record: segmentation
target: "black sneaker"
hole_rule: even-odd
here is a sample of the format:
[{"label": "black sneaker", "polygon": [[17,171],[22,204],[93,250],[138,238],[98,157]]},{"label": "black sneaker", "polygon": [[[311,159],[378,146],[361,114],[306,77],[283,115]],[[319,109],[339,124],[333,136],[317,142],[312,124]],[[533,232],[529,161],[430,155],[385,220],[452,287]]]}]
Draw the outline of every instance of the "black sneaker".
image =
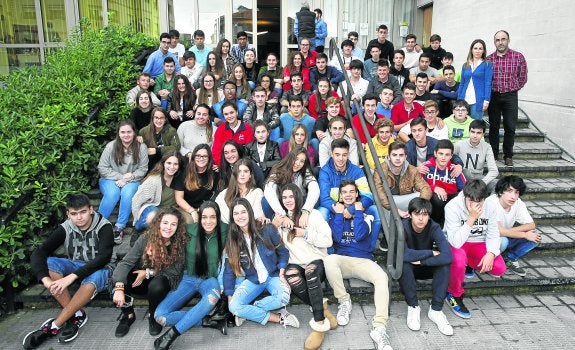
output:
[{"label": "black sneaker", "polygon": [[113,230],[114,239],[114,243],[117,245],[121,244],[123,240],[124,233],[124,229],[119,227],[115,226]]},{"label": "black sneaker", "polygon": [[454,313],[458,316],[462,318],[467,319],[471,318],[471,314],[464,304],[463,302],[463,298],[461,297],[454,297],[450,292],[446,297],[446,301]]},{"label": "black sneaker", "polygon": [[469,266],[466,266],[465,275],[466,278],[470,279],[474,277],[475,275],[474,269]]},{"label": "black sneaker", "polygon": [[59,334],[59,329],[52,329],[51,326],[54,319],[52,318],[44,322],[41,326],[39,330],[33,331],[29,333],[24,337],[23,341],[23,345],[24,349],[34,349],[38,347],[46,340]]},{"label": "black sneaker", "polygon": [[519,264],[518,260],[513,261],[509,260],[507,260],[506,263],[508,271],[510,271],[518,275],[519,276],[524,277],[526,276],[526,272]]},{"label": "black sneaker", "polygon": [[73,323],[69,321],[66,322],[64,327],[60,330],[59,337],[58,341],[61,343],[65,343],[69,342],[73,340],[78,336],[79,332],[79,326]]},{"label": "black sneaker", "polygon": [[79,311],[80,311],[82,315],[81,316],[77,316],[75,315],[71,318],[67,321],[75,325],[79,328],[82,328],[86,323],[88,319],[87,315],[84,309],[80,309]]},{"label": "black sneaker", "polygon": [[126,335],[129,331],[131,325],[135,322],[136,318],[135,311],[134,313],[133,307],[122,308],[120,316],[118,317],[119,323],[115,331],[115,337],[122,337]]}]

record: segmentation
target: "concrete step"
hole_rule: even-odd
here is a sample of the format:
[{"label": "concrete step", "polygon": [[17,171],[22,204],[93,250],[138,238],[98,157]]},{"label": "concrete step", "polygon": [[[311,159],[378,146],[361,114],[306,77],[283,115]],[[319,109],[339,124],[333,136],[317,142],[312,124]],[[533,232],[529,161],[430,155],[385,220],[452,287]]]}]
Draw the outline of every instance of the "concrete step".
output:
[{"label": "concrete step", "polygon": [[542,241],[534,251],[534,253],[548,255],[546,254],[554,255],[560,250],[566,251],[571,250],[575,250],[575,225],[538,225],[537,230],[542,236]]},{"label": "concrete step", "polygon": [[575,179],[571,177],[549,177],[547,178],[528,178],[524,179],[527,189],[526,193],[522,197],[523,200],[548,199],[575,199]]},{"label": "concrete step", "polygon": [[508,175],[516,175],[525,178],[537,178],[560,177],[566,177],[575,176],[575,163],[565,159],[514,159],[514,166],[510,167],[505,165],[502,160],[496,162],[501,176]]},{"label": "concrete step", "polygon": [[[522,129],[516,129],[515,140],[517,142],[543,142],[545,138],[545,135],[534,129],[530,128],[524,128]],[[502,138],[503,134],[502,131],[500,129],[500,135]],[[489,131],[486,132],[486,137],[488,137],[489,133]]]},{"label": "concrete step", "polygon": [[[514,147],[514,159],[560,159],[562,152],[559,148],[549,143],[543,142],[515,142]],[[503,148],[501,143],[499,147],[501,154]],[[488,139],[485,140],[488,142]]]},{"label": "concrete step", "polygon": [[[516,125],[516,129],[521,129],[528,128],[530,124],[530,120],[525,115],[521,114],[519,114],[518,119]],[[503,130],[503,123],[501,123],[500,126],[500,130]],[[487,122],[488,122],[488,118],[483,119]]]},{"label": "concrete step", "polygon": [[525,203],[534,221],[539,225],[575,225],[575,200],[570,199],[564,200],[558,199],[556,200],[527,200]]}]

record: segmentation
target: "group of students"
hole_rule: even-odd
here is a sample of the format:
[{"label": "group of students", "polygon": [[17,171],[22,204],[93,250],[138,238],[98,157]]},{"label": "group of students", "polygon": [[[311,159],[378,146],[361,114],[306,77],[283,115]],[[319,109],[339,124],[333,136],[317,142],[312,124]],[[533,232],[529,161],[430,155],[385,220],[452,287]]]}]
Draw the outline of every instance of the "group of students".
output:
[{"label": "group of students", "polygon": [[[399,282],[408,304],[407,325],[417,331],[420,323],[415,278],[433,278],[433,299],[428,315],[444,335],[454,334],[442,310],[444,299],[459,317],[471,317],[463,302],[463,284],[466,268],[501,276],[509,266],[515,273],[526,275],[517,261],[542,239],[519,196],[526,190],[524,182],[512,175],[498,181],[493,153],[483,139],[486,123],[466,117],[471,108],[464,99],[453,103],[453,115],[443,121],[437,101],[415,102],[421,82],[409,82],[409,75],[401,85],[391,74],[388,60],[378,59],[374,77],[367,85],[360,80],[365,72],[362,60],[351,59],[348,66],[329,65],[326,54],[309,51],[309,39],[300,38],[300,51],[291,54],[288,66],[280,68],[276,54],[268,54],[265,66],[255,70],[255,52],[239,32],[237,48],[224,38],[214,52],[203,46],[203,32],[195,31],[195,50],[186,51],[180,56],[169,51],[176,34],[161,34],[159,49],[153,53],[126,100],[134,107],[130,119],[119,122],[115,139],[106,145],[99,161],[101,204],[96,213],[85,195],[71,195],[67,203],[67,218],[31,256],[33,272],[62,306],[62,312],[25,337],[24,348],[35,348],[48,338],[58,336],[62,343],[75,339],[88,317],[83,308],[97,293],[109,289],[115,305],[122,309],[115,335],[125,336],[136,319],[131,294],[145,294],[149,304],[149,333],[155,336],[168,329],[154,341],[155,349],[168,349],[180,334],[195,326],[213,327],[225,334],[227,325],[240,325],[246,319],[262,324],[270,322],[299,328],[299,320],[285,309],[292,293],[311,306],[313,317],[309,323],[312,330],[303,347],[318,350],[328,330],[348,324],[352,305],[342,279],[358,278],[374,284],[375,313],[370,335],[380,349],[392,349],[386,330],[389,309],[388,274],[372,259],[378,240],[384,246],[380,217],[364,172],[381,165],[395,200],[392,206],[386,198],[378,171],[374,173],[377,192],[387,216],[395,206],[403,219],[406,239],[403,274]],[[354,93],[351,98],[361,100],[363,112],[347,119],[337,90],[348,67]],[[136,232],[129,252],[121,261],[111,262],[114,243],[120,244],[131,215]],[[327,279],[339,304],[337,316],[331,315],[321,284]],[[68,258],[48,257],[62,243]],[[366,149],[368,163],[363,169],[358,156],[358,147]],[[72,297],[67,288],[76,280],[82,284]],[[108,220],[119,201],[118,217],[114,226]],[[346,57],[354,43],[347,39],[341,46]],[[198,292],[202,298],[190,309],[184,308]],[[378,58],[379,44],[373,44],[369,59]],[[207,64],[201,69],[198,56],[204,52]],[[369,135],[363,133],[360,118],[364,118]],[[371,137],[376,154],[366,144]],[[270,295],[253,302],[265,290]],[[445,74],[448,82],[456,74]]]}]

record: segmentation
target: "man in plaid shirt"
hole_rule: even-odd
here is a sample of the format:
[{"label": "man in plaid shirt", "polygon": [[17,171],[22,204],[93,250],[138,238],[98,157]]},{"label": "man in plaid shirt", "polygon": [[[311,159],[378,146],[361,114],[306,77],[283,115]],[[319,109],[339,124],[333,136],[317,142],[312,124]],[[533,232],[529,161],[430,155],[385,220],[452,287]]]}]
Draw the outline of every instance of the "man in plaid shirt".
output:
[{"label": "man in plaid shirt", "polygon": [[513,150],[516,125],[518,117],[518,91],[524,86],[527,81],[527,65],[524,56],[520,53],[509,48],[509,33],[503,29],[495,33],[494,42],[497,50],[486,58],[493,64],[493,78],[491,99],[488,110],[490,127],[489,140],[496,160],[499,158],[499,130],[501,122],[501,117],[503,117],[504,134],[503,145],[504,162],[506,166],[513,166]]}]

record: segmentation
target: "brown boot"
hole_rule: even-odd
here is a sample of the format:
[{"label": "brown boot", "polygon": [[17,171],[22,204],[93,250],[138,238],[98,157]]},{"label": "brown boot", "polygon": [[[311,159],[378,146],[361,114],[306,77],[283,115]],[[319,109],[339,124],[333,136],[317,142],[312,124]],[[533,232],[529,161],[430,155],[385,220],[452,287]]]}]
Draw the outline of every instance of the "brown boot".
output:
[{"label": "brown boot", "polygon": [[323,307],[324,311],[324,317],[329,321],[330,327],[331,330],[335,329],[338,327],[338,323],[336,318],[331,312],[329,309],[328,302],[327,304],[327,299],[324,299]]},{"label": "brown boot", "polygon": [[312,330],[310,334],[306,339],[304,345],[304,350],[318,350],[320,347],[324,339],[326,333],[313,330]]}]

